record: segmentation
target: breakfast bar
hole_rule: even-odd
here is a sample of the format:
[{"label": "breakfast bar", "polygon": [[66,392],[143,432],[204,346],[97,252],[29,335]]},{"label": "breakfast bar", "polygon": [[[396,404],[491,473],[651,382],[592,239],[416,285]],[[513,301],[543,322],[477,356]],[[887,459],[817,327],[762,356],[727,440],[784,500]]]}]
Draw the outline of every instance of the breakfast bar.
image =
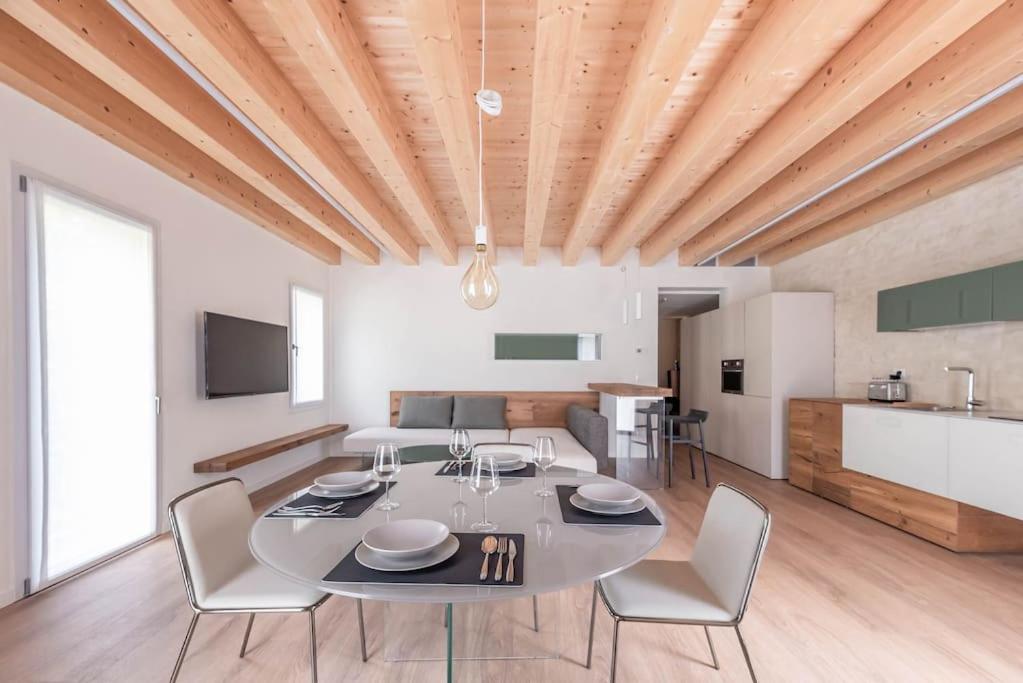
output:
[{"label": "breakfast bar", "polygon": [[588,389],[599,392],[599,413],[608,419],[608,447],[609,467],[614,467],[614,476],[645,489],[660,487],[660,467],[654,469],[633,467],[631,460],[646,457],[646,448],[635,443],[633,436],[636,430],[636,411],[638,402],[653,402],[672,395],[671,388],[625,383],[588,383]]}]

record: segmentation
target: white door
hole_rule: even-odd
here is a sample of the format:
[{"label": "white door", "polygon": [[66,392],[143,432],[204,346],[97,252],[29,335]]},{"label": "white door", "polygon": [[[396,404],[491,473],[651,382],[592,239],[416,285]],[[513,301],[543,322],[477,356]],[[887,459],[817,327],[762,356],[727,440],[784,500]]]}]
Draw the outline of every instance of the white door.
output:
[{"label": "white door", "polygon": [[44,183],[31,181],[27,197],[27,347],[29,367],[28,531],[30,591],[40,589],[157,533],[157,416],[154,236],[152,227]]}]

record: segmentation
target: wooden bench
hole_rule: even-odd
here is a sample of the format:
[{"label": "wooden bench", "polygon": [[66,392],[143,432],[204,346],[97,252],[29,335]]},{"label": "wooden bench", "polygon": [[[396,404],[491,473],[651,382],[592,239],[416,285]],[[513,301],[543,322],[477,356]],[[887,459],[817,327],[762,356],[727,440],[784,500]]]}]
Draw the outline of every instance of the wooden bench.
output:
[{"label": "wooden bench", "polygon": [[193,468],[194,473],[223,473],[263,460],[304,445],[318,441],[348,430],[349,426],[345,424],[330,424],[259,444],[194,463]]}]

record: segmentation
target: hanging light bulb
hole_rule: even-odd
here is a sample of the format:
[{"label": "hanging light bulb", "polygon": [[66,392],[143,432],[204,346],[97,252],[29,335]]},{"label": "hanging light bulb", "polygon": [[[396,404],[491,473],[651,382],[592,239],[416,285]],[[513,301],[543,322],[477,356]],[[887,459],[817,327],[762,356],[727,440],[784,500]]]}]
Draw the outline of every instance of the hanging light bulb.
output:
[{"label": "hanging light bulb", "polygon": [[478,109],[478,180],[479,222],[475,230],[475,249],[473,260],[461,281],[460,291],[463,299],[472,309],[481,310],[494,306],[499,294],[499,286],[493,267],[488,258],[487,247],[487,230],[484,217],[483,184],[483,113],[493,116],[500,115],[502,108],[502,98],[500,93],[485,88],[486,26],[486,9],[485,0],[481,0],[481,77],[480,88],[475,97]]},{"label": "hanging light bulb", "polygon": [[491,307],[497,300],[499,293],[499,285],[492,265],[488,259],[486,240],[486,226],[480,224],[476,229],[476,244],[472,262],[463,277],[461,283],[461,294],[465,302],[473,309],[481,310]]}]

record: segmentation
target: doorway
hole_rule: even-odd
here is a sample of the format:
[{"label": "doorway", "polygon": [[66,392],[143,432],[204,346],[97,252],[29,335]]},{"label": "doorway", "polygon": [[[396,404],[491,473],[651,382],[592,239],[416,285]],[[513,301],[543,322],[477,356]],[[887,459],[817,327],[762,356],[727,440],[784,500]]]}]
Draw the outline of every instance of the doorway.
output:
[{"label": "doorway", "polygon": [[659,288],[658,293],[658,385],[672,389],[672,396],[668,398],[666,408],[668,414],[681,414],[694,407],[689,399],[694,371],[688,352],[693,342],[687,338],[683,321],[688,318],[717,309],[720,304],[720,290],[695,288]]}]

